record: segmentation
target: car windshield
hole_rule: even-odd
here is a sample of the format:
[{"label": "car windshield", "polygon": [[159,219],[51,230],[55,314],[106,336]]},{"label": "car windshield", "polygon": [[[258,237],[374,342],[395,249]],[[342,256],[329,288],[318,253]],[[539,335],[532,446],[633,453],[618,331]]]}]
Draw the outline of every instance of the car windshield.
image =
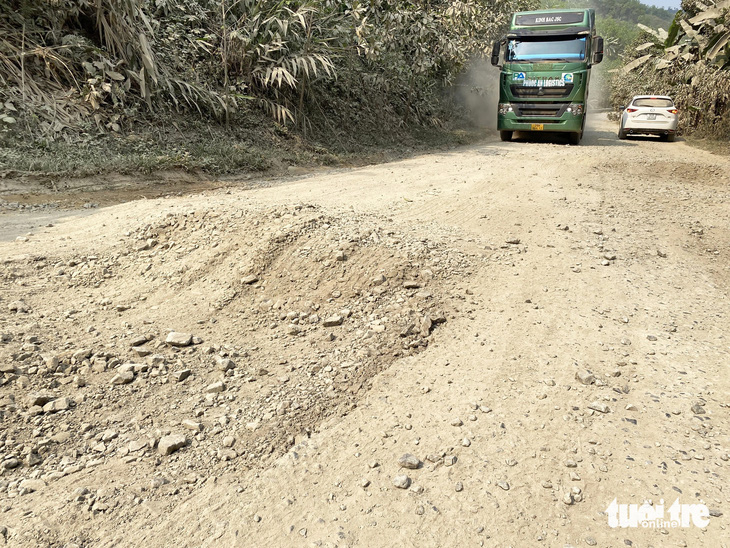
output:
[{"label": "car windshield", "polygon": [[638,98],[640,99],[635,99],[632,106],[639,107],[646,107],[669,108],[674,107],[672,99],[660,98]]},{"label": "car windshield", "polygon": [[509,62],[520,61],[526,61],[533,62],[537,60],[554,61],[560,60],[573,61],[581,61],[585,60],[586,54],[586,37],[581,38],[576,38],[545,40],[538,41],[534,40],[525,40],[515,39],[508,42],[507,47],[506,60]]}]

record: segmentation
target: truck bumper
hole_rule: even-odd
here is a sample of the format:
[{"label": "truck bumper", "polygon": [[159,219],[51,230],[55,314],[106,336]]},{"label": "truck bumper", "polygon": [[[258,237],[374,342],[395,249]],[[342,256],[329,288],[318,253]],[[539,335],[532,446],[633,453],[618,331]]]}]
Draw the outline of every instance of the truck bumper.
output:
[{"label": "truck bumper", "polygon": [[[553,118],[532,117],[528,118],[522,117],[518,117],[513,111],[503,115],[498,114],[498,129],[501,131],[531,131],[554,132],[569,132],[574,133],[582,131],[583,119],[583,115],[576,116],[570,113],[564,113],[562,116]],[[542,129],[538,128],[542,124]]]}]

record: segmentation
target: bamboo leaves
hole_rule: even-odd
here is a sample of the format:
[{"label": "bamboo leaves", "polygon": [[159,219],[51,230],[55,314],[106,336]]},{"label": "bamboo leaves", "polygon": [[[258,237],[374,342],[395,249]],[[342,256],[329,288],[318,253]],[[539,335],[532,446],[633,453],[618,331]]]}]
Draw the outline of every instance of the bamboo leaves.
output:
[{"label": "bamboo leaves", "polygon": [[718,137],[730,137],[730,29],[730,1],[726,0],[704,4],[683,2],[685,10],[678,13],[665,38],[657,31],[647,31],[645,35],[652,41],[635,47],[634,58],[628,58],[620,72],[621,78],[614,79],[614,104],[625,104],[625,100],[632,95],[648,92],[672,95],[680,111],[680,125],[685,132],[700,131],[707,135]]}]

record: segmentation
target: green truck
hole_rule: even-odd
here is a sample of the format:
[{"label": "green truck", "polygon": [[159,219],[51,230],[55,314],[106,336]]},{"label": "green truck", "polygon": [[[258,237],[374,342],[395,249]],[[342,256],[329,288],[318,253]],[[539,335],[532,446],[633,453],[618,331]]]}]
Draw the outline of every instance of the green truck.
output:
[{"label": "green truck", "polygon": [[510,30],[504,39],[494,42],[490,63],[501,68],[499,88],[498,127],[502,141],[511,141],[514,132],[567,132],[570,144],[579,144],[584,132],[591,67],[603,60],[603,39],[595,34],[595,11],[591,9],[575,9],[520,12],[513,14]]}]

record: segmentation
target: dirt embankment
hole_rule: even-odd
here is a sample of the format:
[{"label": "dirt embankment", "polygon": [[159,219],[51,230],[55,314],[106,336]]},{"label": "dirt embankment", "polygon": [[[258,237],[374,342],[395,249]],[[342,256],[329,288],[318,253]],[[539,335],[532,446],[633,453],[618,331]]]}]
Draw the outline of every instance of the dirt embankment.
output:
[{"label": "dirt embankment", "polygon": [[[255,189],[224,189],[131,202],[48,219],[10,213],[0,216],[6,237],[0,245],[0,540],[11,546],[384,546],[388,545],[583,546],[723,546],[728,530],[730,364],[728,161],[676,143],[615,139],[612,125],[598,121],[580,148],[541,142],[488,142],[473,147]],[[606,511],[610,503],[675,502],[707,505],[712,513],[707,527],[610,528]]]}]

